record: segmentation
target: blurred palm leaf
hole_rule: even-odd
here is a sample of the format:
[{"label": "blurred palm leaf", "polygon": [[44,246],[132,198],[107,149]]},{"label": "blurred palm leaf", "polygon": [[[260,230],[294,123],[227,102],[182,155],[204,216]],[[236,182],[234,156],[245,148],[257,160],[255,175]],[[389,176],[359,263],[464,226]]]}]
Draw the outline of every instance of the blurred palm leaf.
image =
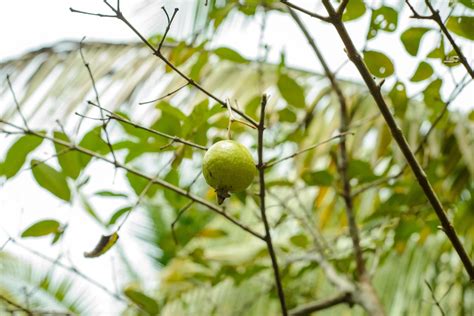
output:
[{"label": "blurred palm leaf", "polygon": [[[3,252],[0,255],[0,274],[3,276],[0,279],[0,292],[12,300],[18,302],[28,302],[28,305],[31,310],[44,310],[70,313],[80,315],[90,314],[94,309],[94,298],[87,292],[85,287],[79,286],[78,282],[54,269],[54,265],[51,269],[42,269],[38,264],[34,264]],[[0,306],[6,303],[0,300]]]}]

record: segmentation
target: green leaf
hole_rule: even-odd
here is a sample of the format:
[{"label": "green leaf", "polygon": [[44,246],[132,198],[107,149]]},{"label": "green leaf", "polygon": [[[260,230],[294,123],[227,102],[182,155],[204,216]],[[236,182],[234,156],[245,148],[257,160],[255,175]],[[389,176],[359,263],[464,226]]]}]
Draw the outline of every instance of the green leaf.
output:
[{"label": "green leaf", "polygon": [[367,39],[372,39],[377,35],[378,31],[382,30],[388,32],[394,32],[398,25],[398,12],[394,9],[390,7],[386,6],[382,6],[381,8],[377,9],[372,12],[371,21],[369,31],[367,35]]},{"label": "green leaf", "polygon": [[298,108],[305,108],[305,98],[304,89],[292,78],[285,74],[281,74],[278,80],[277,85],[281,95],[286,101],[289,104],[294,106]]},{"label": "green leaf", "polygon": [[401,34],[401,40],[405,48],[410,55],[415,56],[417,55],[422,37],[424,36],[426,32],[430,31],[432,29],[421,27],[413,27],[415,28],[410,28],[405,31]]},{"label": "green leaf", "polygon": [[[83,139],[79,142],[79,146],[99,154],[104,155],[110,151],[108,146],[105,141],[101,138],[102,126],[97,126],[84,135]],[[83,169],[86,167],[92,158],[91,156],[84,154],[80,154],[80,159]]]},{"label": "green leaf", "polygon": [[175,118],[181,121],[185,121],[188,117],[178,108],[165,101],[160,101],[155,107],[165,113],[169,114]]},{"label": "green leaf", "polygon": [[425,62],[421,62],[418,66],[415,72],[411,78],[410,80],[413,82],[417,82],[425,80],[431,77],[433,73],[433,69],[430,64],[429,64]]},{"label": "green leaf", "polygon": [[84,252],[84,257],[89,258],[93,258],[98,257],[104,254],[115,245],[115,244],[118,240],[119,236],[115,231],[113,234],[106,236],[103,235],[96,246],[92,251],[88,252]]},{"label": "green leaf", "polygon": [[206,51],[204,51],[199,54],[199,56],[196,61],[191,68],[189,76],[190,76],[190,78],[196,81],[200,81],[201,79],[201,75],[202,71],[207,63],[208,63],[209,57],[209,53]]},{"label": "green leaf", "polygon": [[[82,169],[81,156],[80,152],[70,150],[69,147],[54,143],[55,148],[59,165],[60,165],[65,175],[73,179],[77,179]],[[68,142],[70,142],[69,138],[64,133],[59,131],[54,131],[54,138]]]},{"label": "green leaf", "polygon": [[42,220],[32,225],[25,230],[21,235],[21,237],[38,237],[45,236],[51,234],[55,234],[59,232],[60,230],[60,224],[58,221],[54,220]]},{"label": "green leaf", "polygon": [[128,197],[127,194],[118,192],[106,191],[99,191],[95,193],[95,195],[105,197],[117,197],[126,198]]},{"label": "green leaf", "polygon": [[363,16],[366,11],[366,6],[363,0],[350,0],[346,8],[342,18],[344,22],[351,21]]},{"label": "green leaf", "polygon": [[444,59],[445,55],[444,43],[444,39],[441,35],[440,43],[439,46],[434,48],[429,54],[428,52],[427,58],[433,58]]},{"label": "green leaf", "polygon": [[378,178],[374,173],[372,169],[372,167],[369,162],[354,159],[349,162],[348,167],[348,172],[349,178],[353,178],[357,179],[361,182],[367,182],[375,180]]},{"label": "green leaf", "polygon": [[17,140],[10,148],[7,153],[4,161],[0,165],[0,176],[3,175],[9,179],[16,175],[21,168],[24,164],[28,155],[38,147],[42,143],[43,139],[32,135],[25,135]]},{"label": "green leaf", "polygon": [[292,123],[296,122],[297,118],[296,114],[291,110],[289,108],[285,108],[278,112],[280,122],[288,122]]},{"label": "green leaf", "polygon": [[[206,124],[207,120],[211,114],[209,110],[209,101],[210,100],[206,99],[201,102],[195,105],[192,112],[189,116],[187,121],[183,125],[182,129],[179,127],[180,131],[185,138],[189,138],[187,136],[201,127]],[[178,134],[172,133],[173,136]]]},{"label": "green leaf", "polygon": [[389,93],[389,97],[392,103],[395,113],[395,115],[399,117],[403,117],[406,111],[408,103],[408,98],[407,96],[405,84],[399,81],[397,81]]},{"label": "green leaf", "polygon": [[131,207],[125,207],[116,211],[110,218],[107,224],[107,226],[109,226],[114,225],[121,216],[125,214],[133,208]]},{"label": "green leaf", "polygon": [[457,0],[461,3],[468,8],[473,9],[474,9],[474,1],[470,0]]},{"label": "green leaf", "polygon": [[124,292],[125,296],[131,300],[131,301],[145,310],[148,314],[153,315],[158,315],[159,311],[159,306],[157,302],[155,300],[139,291],[130,288],[126,288]]},{"label": "green leaf", "polygon": [[440,91],[442,84],[443,83],[441,79],[437,79],[433,81],[424,89],[423,94],[423,100],[427,107],[433,109],[434,112],[437,112],[443,108],[444,104],[443,100],[442,99]]},{"label": "green leaf", "polygon": [[297,234],[299,235],[295,235],[290,238],[290,242],[294,245],[303,248],[307,247],[309,243],[308,237],[306,235],[302,234]]},{"label": "green leaf", "polygon": [[[139,196],[149,183],[149,180],[136,175],[128,172],[126,176],[128,180],[130,185],[136,194]],[[153,184],[148,189],[146,195],[148,197],[152,197],[156,194],[158,187],[157,185]]]},{"label": "green leaf", "polygon": [[474,40],[474,16],[450,16],[446,24],[446,27],[452,32],[462,37],[472,40]]},{"label": "green leaf", "polygon": [[228,60],[237,63],[248,63],[248,61],[236,51],[232,49],[226,47],[222,47],[214,50],[214,53],[222,60]]},{"label": "green leaf", "polygon": [[394,73],[394,66],[391,60],[384,54],[380,52],[374,51],[364,51],[364,60],[370,72],[375,76],[381,78],[386,78]]},{"label": "green leaf", "polygon": [[307,172],[303,173],[302,178],[305,182],[307,185],[314,186],[329,186],[333,184],[334,178],[327,170],[319,170],[321,171],[317,171]]},{"label": "green leaf", "polygon": [[68,184],[64,175],[48,165],[47,164],[37,160],[32,160],[31,165],[33,175],[35,179],[39,185],[53,194],[59,198],[66,201],[70,201],[71,197],[71,192],[69,188]]}]

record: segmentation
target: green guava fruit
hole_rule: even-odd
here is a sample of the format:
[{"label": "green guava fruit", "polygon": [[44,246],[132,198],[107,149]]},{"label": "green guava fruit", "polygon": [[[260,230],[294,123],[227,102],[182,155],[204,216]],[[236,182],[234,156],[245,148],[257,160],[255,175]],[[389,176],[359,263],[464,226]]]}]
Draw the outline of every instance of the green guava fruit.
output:
[{"label": "green guava fruit", "polygon": [[256,174],[257,170],[251,154],[246,147],[232,140],[224,140],[216,143],[209,148],[205,154],[203,160],[203,174],[207,183],[216,190],[218,198],[218,203],[221,204],[229,196],[229,192],[237,192],[245,190],[252,182]]}]

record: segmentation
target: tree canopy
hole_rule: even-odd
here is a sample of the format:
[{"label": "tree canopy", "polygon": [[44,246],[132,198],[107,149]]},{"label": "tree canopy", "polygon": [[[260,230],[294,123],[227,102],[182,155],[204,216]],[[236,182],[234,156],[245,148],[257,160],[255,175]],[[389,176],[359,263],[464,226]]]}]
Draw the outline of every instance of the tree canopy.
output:
[{"label": "tree canopy", "polygon": [[[0,308],[7,312],[29,315],[52,313],[95,315],[114,309],[125,315],[308,315],[316,311],[323,315],[468,315],[474,308],[473,270],[474,216],[474,116],[472,98],[455,110],[449,107],[472,89],[473,4],[464,0],[445,2],[322,0],[316,5],[301,1],[206,1],[184,2],[190,27],[184,35],[173,30],[179,4],[169,0],[158,14],[165,27],[148,35],[135,28],[134,17],[121,10],[120,1],[98,2],[96,13],[73,7],[71,11],[88,19],[112,19],[137,35],[137,42],[124,43],[64,41],[0,63],[0,72],[5,80],[0,89],[0,99],[7,105],[0,109],[1,146],[0,174],[5,186],[28,174],[42,191],[81,214],[66,219],[49,216],[29,223],[0,243]],[[293,67],[282,50],[278,63],[268,57],[271,49],[261,34],[256,56],[219,43],[218,35],[236,28],[236,21],[261,21],[260,33],[271,32],[265,22],[276,15],[301,31],[301,49],[312,51],[322,73]],[[202,158],[212,144],[228,138],[243,144],[253,155],[258,175],[245,191],[231,194],[222,205],[202,174]],[[121,272],[113,288],[89,277],[86,269],[67,260],[68,252],[84,254],[92,264],[105,265],[103,259],[113,255]],[[328,61],[333,53],[311,28],[313,23],[330,25],[334,40],[347,55],[337,70]],[[64,249],[66,237],[88,234],[88,228],[80,220],[83,216],[102,229],[89,249]],[[150,276],[126,254],[131,244],[144,248],[154,271]],[[383,48],[387,33],[405,53],[402,57]],[[35,240],[57,250],[58,257],[52,258],[35,249]],[[108,173],[122,186],[96,189]],[[109,296],[107,307],[94,299],[95,291]],[[351,67],[357,79],[341,77],[341,69]],[[403,60],[414,60],[416,65],[407,77]],[[366,29],[364,37],[350,33],[353,25]],[[47,265],[41,266],[24,258],[39,258]],[[17,248],[27,253],[28,257],[17,256]]]}]

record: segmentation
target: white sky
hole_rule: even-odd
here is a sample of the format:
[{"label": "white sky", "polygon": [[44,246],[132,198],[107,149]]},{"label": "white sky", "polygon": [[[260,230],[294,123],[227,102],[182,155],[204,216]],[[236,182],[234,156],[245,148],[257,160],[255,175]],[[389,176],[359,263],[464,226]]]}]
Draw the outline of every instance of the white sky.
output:
[{"label": "white sky", "polygon": [[[28,50],[51,44],[63,39],[72,39],[79,40],[85,35],[89,40],[98,39],[119,41],[136,39],[130,31],[117,20],[85,16],[71,13],[69,7],[97,12],[107,12],[101,0],[52,0],[48,1],[26,0],[0,1],[0,61],[20,55]],[[12,235],[16,236],[31,223],[44,218],[54,218],[64,222],[70,221],[70,229],[61,247],[67,248],[74,263],[84,272],[112,288],[111,254],[92,260],[83,258],[82,252],[91,248],[103,232],[77,205],[71,206],[60,202],[48,193],[38,187],[28,172],[24,172],[0,187],[0,227]],[[287,61],[294,66],[320,71],[320,66],[295,25],[279,15],[270,15],[264,40],[271,46],[270,60],[278,61],[280,50],[285,49],[287,53]],[[405,51],[399,39],[399,32],[391,34],[382,33],[380,37],[369,43],[369,48],[383,51],[395,59],[396,73],[405,83],[413,73],[420,58],[412,58]],[[217,36],[219,45],[231,46],[245,55],[251,57],[256,53],[259,34],[259,21],[241,24],[237,20],[235,25]],[[337,35],[331,27],[305,17],[304,20],[319,43],[332,69],[336,69],[346,58]],[[126,188],[119,175],[113,183],[113,168],[96,163],[93,168],[88,169],[89,174],[100,174],[89,187],[90,193],[103,189],[122,191]],[[126,231],[121,238],[121,243],[125,245],[128,255],[136,264],[140,264],[140,269],[149,279],[156,279],[152,267],[148,264],[142,249],[136,246],[132,231]],[[349,31],[360,49],[364,42],[369,17],[367,13],[363,20],[358,20],[349,24]],[[29,246],[53,257],[57,254],[58,249],[49,247],[49,237],[25,241]],[[472,83],[453,106],[464,109],[474,108]],[[171,4],[177,3],[181,10],[176,25],[186,25],[186,8],[195,1],[166,1]],[[434,34],[424,39],[419,56],[436,46]],[[110,207],[111,200],[95,200],[94,205],[99,209],[104,208],[104,219],[114,208]],[[344,77],[358,80],[359,77],[354,67],[348,63],[341,72]],[[413,25],[419,23],[407,18],[407,11],[402,11],[399,22],[399,29],[403,29],[409,24]],[[473,60],[473,46],[464,41],[460,41],[469,60]],[[133,17],[133,0],[122,0],[122,8]],[[440,76],[446,76],[446,67],[433,63]],[[99,290],[94,291],[95,295],[106,302],[113,302]],[[134,223],[139,222],[139,215],[135,214],[127,226],[132,228]],[[314,1],[299,1],[298,3],[312,9]],[[454,72],[458,78],[463,75],[465,70],[461,67],[457,67]],[[419,91],[425,84],[409,86],[410,91]],[[4,232],[0,230],[0,245],[6,238]],[[8,245],[7,250],[16,252],[14,245]],[[0,142],[0,152],[4,152],[6,146]],[[449,84],[445,86],[446,92],[450,90]],[[120,309],[121,305],[114,305],[114,309]],[[161,6],[163,2],[157,0],[157,5]],[[105,302],[102,306],[112,306]],[[390,80],[386,85],[391,86]]]}]

